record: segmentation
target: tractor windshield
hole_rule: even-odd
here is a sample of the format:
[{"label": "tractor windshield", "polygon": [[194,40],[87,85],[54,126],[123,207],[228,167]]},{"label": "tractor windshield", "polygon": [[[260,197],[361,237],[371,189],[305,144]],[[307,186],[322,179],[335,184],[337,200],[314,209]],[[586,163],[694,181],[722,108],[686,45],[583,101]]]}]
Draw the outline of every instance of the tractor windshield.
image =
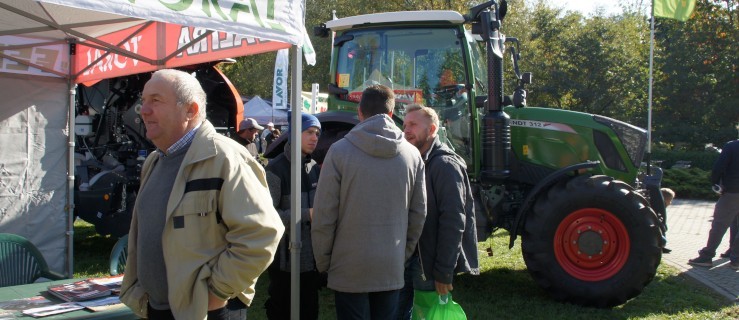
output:
[{"label": "tractor windshield", "polygon": [[415,103],[421,104],[434,108],[440,117],[443,139],[468,161],[471,154],[469,144],[470,139],[468,101],[468,95],[465,85],[466,81],[463,57],[464,35],[459,35],[459,29],[451,27],[435,28],[425,28],[411,27],[405,28],[391,27],[348,31],[339,38],[337,64],[335,80],[338,87],[348,90],[348,94],[339,96],[344,100],[359,102],[363,90],[369,85],[380,84],[390,87],[396,95],[395,115],[402,119],[404,115],[405,106]]}]

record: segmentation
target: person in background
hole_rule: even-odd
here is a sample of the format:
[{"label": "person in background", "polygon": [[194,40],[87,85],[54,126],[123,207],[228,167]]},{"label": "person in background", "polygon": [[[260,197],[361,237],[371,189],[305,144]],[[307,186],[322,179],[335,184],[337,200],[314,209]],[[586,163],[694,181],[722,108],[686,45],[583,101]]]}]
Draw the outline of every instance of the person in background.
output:
[{"label": "person in background", "polygon": [[[318,294],[319,288],[319,273],[316,271],[311,240],[311,214],[313,207],[315,193],[320,171],[319,167],[310,155],[315,150],[321,131],[321,125],[317,118],[310,114],[302,114],[301,156],[299,160],[301,164],[301,221],[300,228],[301,236],[300,267],[300,320],[313,320],[318,318],[319,308]],[[268,182],[274,205],[288,231],[283,236],[280,242],[275,259],[268,269],[270,281],[268,292],[269,296],[265,304],[268,319],[290,319],[291,309],[290,301],[291,293],[291,271],[289,227],[292,213],[290,200],[291,196],[291,160],[290,150],[291,140],[284,146],[284,152],[270,161],[266,168]]]},{"label": "person in background", "polygon": [[257,159],[259,155],[259,150],[257,145],[258,141],[256,140],[260,130],[264,130],[264,127],[260,126],[255,119],[251,118],[246,118],[241,121],[237,134],[236,140],[245,147],[254,158]]},{"label": "person in background", "polygon": [[260,143],[259,141],[260,149],[260,153],[265,153],[268,145],[266,139],[269,134],[271,134],[274,128],[274,122],[270,122],[266,124],[266,128],[260,129],[262,131],[259,136],[260,136]]},{"label": "person in background", "polygon": [[159,319],[246,319],[246,308],[253,299],[256,280],[272,261],[284,227],[271,203],[264,170],[242,147],[232,140],[218,133],[210,122],[205,119],[206,95],[198,81],[186,72],[166,69],[154,73],[143,89],[141,115],[146,128],[146,136],[158,148],[148,156],[142,168],[141,185],[135,202],[129,234],[128,258],[119,298],[139,317]]},{"label": "person in background", "polygon": [[[726,144],[714,165],[711,176],[711,182],[714,187],[714,191],[721,195],[715,206],[711,228],[706,246],[699,251],[699,257],[689,260],[689,264],[697,266],[713,267],[712,259],[715,255],[718,247],[726,231],[731,225],[736,223],[736,220],[739,215],[739,140],[733,140]],[[729,254],[730,262],[729,266],[735,270],[739,270],[739,238],[736,234],[729,240],[731,241]]]},{"label": "person in background", "polygon": [[275,128],[270,132],[272,133],[268,134],[265,140],[266,140],[266,144],[265,151],[266,153],[266,149],[276,140],[280,137],[281,133],[279,129]]},{"label": "person in background", "polygon": [[391,117],[395,102],[394,94],[387,86],[373,85],[364,90],[358,106],[359,123],[344,137],[331,146],[323,163],[316,193],[312,226],[312,239],[314,254],[318,271],[328,273],[327,286],[335,291],[336,318],[340,320],[347,319],[395,319],[397,311],[399,292],[404,285],[404,264],[411,256],[421,233],[426,213],[426,203],[424,165],[418,150],[403,138],[402,131],[396,127]]},{"label": "person in background", "polygon": [[453,288],[454,274],[463,273],[479,274],[476,226],[474,208],[473,192],[467,174],[464,160],[441,142],[437,135],[439,127],[439,118],[434,109],[419,105],[410,105],[406,110],[404,121],[404,138],[418,149],[425,163],[425,171],[427,203],[427,214],[422,234],[413,257],[409,260],[406,269],[406,284],[401,293],[399,319],[410,319],[413,305],[414,290],[427,291],[435,291],[440,295],[447,295]]},{"label": "person in background", "polygon": [[661,188],[660,190],[664,201],[665,207],[668,207],[674,199],[675,197],[675,193],[672,189],[668,188]]}]

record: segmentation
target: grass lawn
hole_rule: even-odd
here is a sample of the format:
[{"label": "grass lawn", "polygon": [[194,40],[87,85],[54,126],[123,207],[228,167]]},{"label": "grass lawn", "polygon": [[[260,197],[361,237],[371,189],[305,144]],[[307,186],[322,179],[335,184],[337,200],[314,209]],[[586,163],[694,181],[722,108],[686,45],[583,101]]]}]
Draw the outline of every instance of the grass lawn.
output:
[{"label": "grass lawn", "polygon": [[[480,261],[482,271],[480,276],[460,275],[455,281],[454,299],[464,308],[469,319],[739,319],[739,306],[699,284],[681,275],[677,269],[664,264],[660,265],[656,276],[642,294],[623,305],[612,309],[596,309],[555,302],[537,285],[527,272],[520,250],[520,240],[511,250],[507,250],[508,234],[504,231],[498,231],[486,241],[479,244],[481,256]],[[75,224],[75,277],[89,277],[107,275],[109,255],[116,239],[103,237],[96,234],[92,225],[79,220]],[[248,319],[253,320],[266,319],[263,308],[268,280],[265,274],[257,284],[255,300],[249,310]],[[325,288],[321,293],[321,319],[334,319],[333,293]],[[495,256],[489,257],[484,251],[490,246]]]}]

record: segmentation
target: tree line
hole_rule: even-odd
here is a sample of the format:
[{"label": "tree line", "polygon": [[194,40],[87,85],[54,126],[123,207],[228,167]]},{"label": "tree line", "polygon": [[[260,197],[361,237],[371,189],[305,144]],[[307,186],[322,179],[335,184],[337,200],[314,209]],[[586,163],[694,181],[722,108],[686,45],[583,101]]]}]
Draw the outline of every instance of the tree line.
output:
[{"label": "tree line", "polygon": [[[645,128],[647,124],[650,36],[649,6],[652,2],[641,0],[623,1],[621,14],[611,15],[598,11],[591,16],[565,10],[545,1],[508,0],[508,12],[501,29],[507,36],[516,37],[521,43],[521,71],[534,71],[534,83],[528,87],[528,105],[572,110],[604,115]],[[693,15],[687,22],[660,18],[655,19],[653,110],[653,141],[688,150],[700,150],[708,143],[719,145],[736,138],[739,119],[739,81],[737,77],[739,32],[736,0],[698,0]],[[408,10],[454,10],[464,14],[481,1],[421,0],[395,0],[381,1],[359,0],[306,0],[306,27],[312,34],[313,27],[331,19],[333,9],[339,18],[361,14]],[[222,67],[242,95],[270,97],[272,93],[272,81],[275,53],[238,58],[236,63]],[[330,80],[329,69],[331,46],[329,39],[310,35],[317,54],[317,65],[303,68],[303,89],[309,91],[311,83],[319,83],[321,91],[325,91]],[[506,94],[514,87],[511,76],[506,85]],[[513,75],[508,59],[506,74]]]}]

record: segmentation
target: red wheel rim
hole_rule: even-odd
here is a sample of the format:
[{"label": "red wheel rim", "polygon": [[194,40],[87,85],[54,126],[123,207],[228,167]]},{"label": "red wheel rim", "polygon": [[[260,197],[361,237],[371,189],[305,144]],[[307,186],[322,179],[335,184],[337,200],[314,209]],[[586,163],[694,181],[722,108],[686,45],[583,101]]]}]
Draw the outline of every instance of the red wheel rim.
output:
[{"label": "red wheel rim", "polygon": [[554,251],[557,262],[567,273],[576,278],[585,281],[600,281],[610,278],[622,269],[628,259],[630,248],[630,241],[627,229],[621,221],[609,211],[596,208],[584,208],[571,213],[560,223],[556,230],[554,240]]}]

